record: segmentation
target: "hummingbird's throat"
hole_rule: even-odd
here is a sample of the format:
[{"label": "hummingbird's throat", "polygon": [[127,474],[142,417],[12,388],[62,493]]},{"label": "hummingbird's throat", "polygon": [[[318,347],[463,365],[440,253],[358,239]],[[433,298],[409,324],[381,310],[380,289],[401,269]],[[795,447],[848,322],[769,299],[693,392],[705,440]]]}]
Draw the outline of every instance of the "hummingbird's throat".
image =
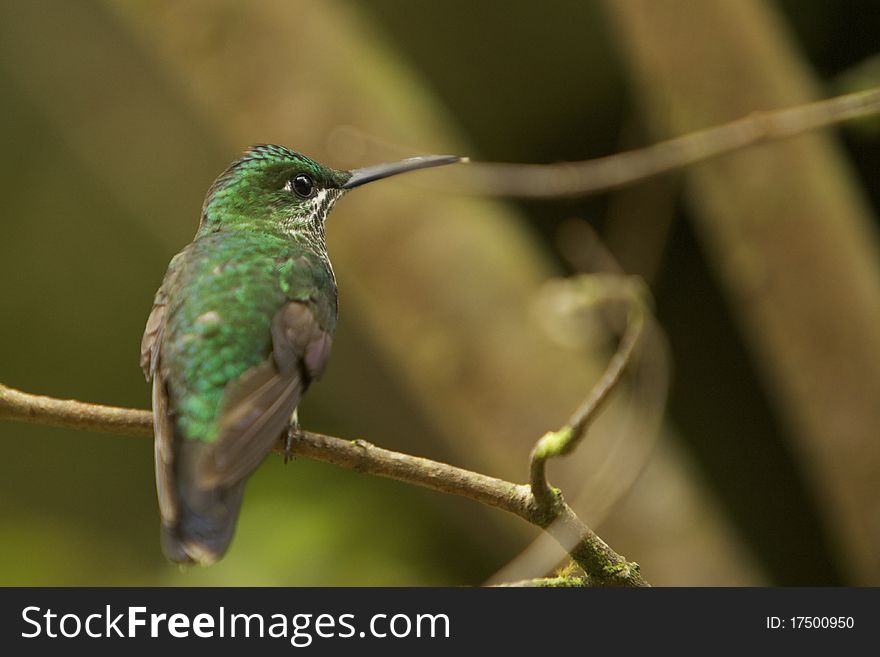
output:
[{"label": "hummingbird's throat", "polygon": [[336,201],[345,193],[343,189],[319,189],[313,197],[304,202],[297,212],[288,218],[285,222],[285,231],[294,238],[303,236],[317,238],[323,243],[325,234],[324,225],[331,209]]}]

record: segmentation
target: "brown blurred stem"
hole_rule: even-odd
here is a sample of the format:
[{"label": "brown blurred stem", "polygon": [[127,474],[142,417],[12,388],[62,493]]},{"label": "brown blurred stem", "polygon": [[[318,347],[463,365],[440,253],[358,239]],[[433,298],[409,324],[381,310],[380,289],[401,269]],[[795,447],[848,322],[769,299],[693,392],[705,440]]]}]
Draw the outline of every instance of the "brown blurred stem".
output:
[{"label": "brown blurred stem", "polygon": [[744,117],[722,125],[694,132],[647,147],[591,160],[553,164],[473,163],[461,177],[459,188],[473,192],[524,198],[550,198],[585,195],[613,189],[755,145],[788,138],[865,116],[880,113],[880,87],[870,90],[843,95],[820,101],[774,111],[756,111]]},{"label": "brown blurred stem", "polygon": [[[393,479],[450,494],[462,496],[512,513],[545,530],[558,540],[587,575],[583,583],[598,586],[648,586],[637,566],[615,552],[597,535],[579,519],[573,510],[557,494],[552,505],[539,504],[528,485],[520,485],[443,463],[380,448],[361,440],[351,440],[301,431],[295,443],[294,454],[360,472]],[[152,414],[144,410],[118,408],[71,400],[63,400],[26,393],[0,384],[0,419],[143,437],[152,436]]]}]

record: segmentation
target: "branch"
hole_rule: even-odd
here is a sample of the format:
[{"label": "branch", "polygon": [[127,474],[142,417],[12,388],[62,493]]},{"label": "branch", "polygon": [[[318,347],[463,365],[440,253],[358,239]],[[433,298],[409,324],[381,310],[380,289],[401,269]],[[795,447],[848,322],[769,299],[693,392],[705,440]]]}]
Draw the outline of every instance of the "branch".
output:
[{"label": "branch", "polygon": [[[546,530],[563,545],[588,575],[587,581],[594,585],[648,586],[636,564],[629,562],[615,552],[597,535],[580,521],[572,509],[558,495],[552,508],[537,503],[528,485],[519,485],[431,460],[383,449],[361,440],[352,441],[301,430],[294,444],[294,452],[298,455],[360,472],[393,479],[438,491],[468,498],[504,510]],[[73,400],[61,400],[22,392],[0,384],[0,419],[142,437],[152,435],[152,415],[148,411],[105,406]],[[279,446],[275,452],[284,452]]]},{"label": "branch", "polygon": [[613,189],[755,145],[792,137],[861,117],[880,113],[880,87],[781,110],[755,112],[732,122],[692,133],[644,148],[585,161],[550,164],[474,163],[456,178],[456,187],[470,192],[524,198],[552,198],[585,195]]},{"label": "branch", "polygon": [[504,588],[576,588],[589,586],[589,582],[582,577],[553,576],[555,577],[550,577],[520,580],[512,582],[501,583],[493,586]]},{"label": "branch", "polygon": [[0,419],[13,420],[30,423],[131,436],[153,436],[152,414],[148,411],[113,407],[71,400],[64,400],[26,393],[0,384]]}]

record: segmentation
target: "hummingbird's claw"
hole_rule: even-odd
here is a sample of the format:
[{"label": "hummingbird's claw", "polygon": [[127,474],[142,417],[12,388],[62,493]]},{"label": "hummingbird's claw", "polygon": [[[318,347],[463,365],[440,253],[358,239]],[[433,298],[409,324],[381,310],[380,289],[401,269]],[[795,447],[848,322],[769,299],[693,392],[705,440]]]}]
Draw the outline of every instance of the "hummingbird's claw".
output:
[{"label": "hummingbird's claw", "polygon": [[294,409],[289,422],[287,435],[285,443],[284,456],[284,464],[286,464],[293,459],[293,453],[292,449],[293,443],[299,432],[300,428],[298,417],[298,409]]},{"label": "hummingbird's claw", "polygon": [[292,450],[293,442],[298,432],[298,425],[291,424],[288,429],[287,436],[285,441],[284,456],[284,464],[286,465],[293,457],[293,451]]}]

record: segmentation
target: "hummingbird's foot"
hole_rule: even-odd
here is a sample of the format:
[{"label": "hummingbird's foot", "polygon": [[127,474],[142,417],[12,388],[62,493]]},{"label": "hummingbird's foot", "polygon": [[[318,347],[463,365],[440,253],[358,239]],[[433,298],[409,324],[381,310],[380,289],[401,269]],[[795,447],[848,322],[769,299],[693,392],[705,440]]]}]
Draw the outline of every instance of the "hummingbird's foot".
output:
[{"label": "hummingbird's foot", "polygon": [[291,417],[285,442],[284,457],[284,464],[287,464],[292,458],[292,449],[293,443],[299,432],[298,409],[295,409]]},{"label": "hummingbird's foot", "polygon": [[299,432],[299,426],[291,424],[288,429],[288,430],[285,442],[284,455],[284,464],[287,464],[293,457],[293,443]]}]

